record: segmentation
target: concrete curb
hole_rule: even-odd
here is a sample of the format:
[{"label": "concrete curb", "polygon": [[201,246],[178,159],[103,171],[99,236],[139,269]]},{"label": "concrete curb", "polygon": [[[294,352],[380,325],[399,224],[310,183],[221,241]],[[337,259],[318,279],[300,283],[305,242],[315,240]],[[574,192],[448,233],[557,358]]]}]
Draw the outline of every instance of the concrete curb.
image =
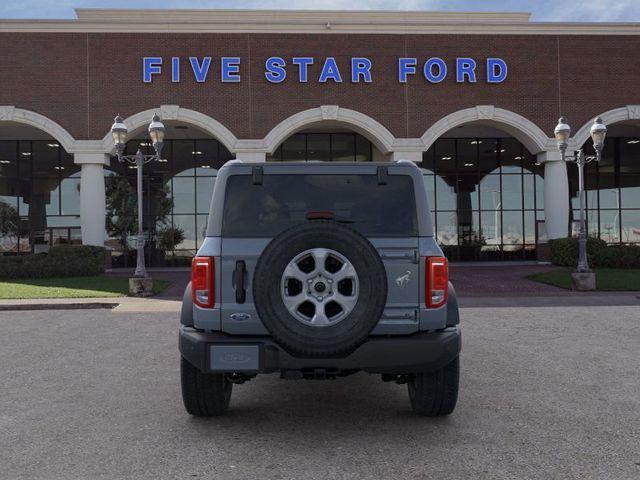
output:
[{"label": "concrete curb", "polygon": [[51,303],[47,304],[41,303],[2,304],[0,304],[0,311],[24,311],[47,310],[69,310],[92,309],[113,309],[120,305],[119,303],[113,302],[85,302],[83,303]]}]

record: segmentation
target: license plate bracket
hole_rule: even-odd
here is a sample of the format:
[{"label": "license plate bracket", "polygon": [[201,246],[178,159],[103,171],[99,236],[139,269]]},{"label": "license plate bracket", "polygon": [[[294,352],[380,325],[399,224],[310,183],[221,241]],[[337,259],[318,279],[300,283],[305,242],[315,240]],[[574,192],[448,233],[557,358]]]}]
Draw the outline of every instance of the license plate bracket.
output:
[{"label": "license plate bracket", "polygon": [[213,372],[224,372],[228,373],[239,372],[258,372],[260,365],[260,345],[210,345],[209,350],[209,369]]}]

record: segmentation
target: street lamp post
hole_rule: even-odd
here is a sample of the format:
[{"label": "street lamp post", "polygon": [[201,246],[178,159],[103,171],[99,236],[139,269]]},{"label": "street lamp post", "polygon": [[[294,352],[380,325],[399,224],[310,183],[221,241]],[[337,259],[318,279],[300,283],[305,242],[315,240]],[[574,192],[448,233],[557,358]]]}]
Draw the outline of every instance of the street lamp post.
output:
[{"label": "street lamp post", "polygon": [[[598,162],[600,161],[606,135],[607,129],[600,117],[595,119],[590,131],[593,144],[596,155],[586,155],[582,149],[572,154],[566,154],[571,133],[571,129],[565,118],[560,118],[558,124],[555,128],[554,132],[558,147],[562,156],[562,160],[576,163],[578,170],[579,194],[580,213],[579,228],[579,256],[576,274],[586,274],[592,277],[593,275],[589,267],[587,253],[587,233],[585,213],[586,205],[586,200],[584,186],[584,169],[585,165],[593,161]],[[590,282],[595,284],[595,278],[593,277]],[[574,274],[574,282],[576,277]]]},{"label": "street lamp post", "polygon": [[160,160],[163,144],[165,132],[165,128],[159,116],[155,113],[148,128],[148,132],[151,139],[155,152],[153,155],[144,155],[139,148],[135,155],[125,155],[124,152],[128,130],[122,118],[118,115],[115,119],[111,131],[116,150],[116,154],[119,162],[125,162],[134,165],[137,170],[137,197],[138,219],[138,233],[136,239],[137,258],[136,267],[134,278],[147,278],[144,255],[144,245],[145,241],[143,231],[143,188],[142,175],[143,165],[154,160]]}]

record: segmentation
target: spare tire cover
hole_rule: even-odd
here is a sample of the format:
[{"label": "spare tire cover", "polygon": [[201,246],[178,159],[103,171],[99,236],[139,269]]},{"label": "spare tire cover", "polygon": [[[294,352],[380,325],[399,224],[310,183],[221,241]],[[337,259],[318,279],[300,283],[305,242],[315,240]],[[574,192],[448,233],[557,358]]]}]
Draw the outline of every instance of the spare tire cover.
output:
[{"label": "spare tire cover", "polygon": [[387,285],[385,268],[376,250],[370,242],[358,232],[344,225],[329,221],[313,221],[290,228],[281,233],[269,243],[258,260],[253,279],[253,294],[256,310],[261,320],[276,342],[293,355],[313,357],[334,357],[349,353],[363,343],[380,319],[386,303]]}]

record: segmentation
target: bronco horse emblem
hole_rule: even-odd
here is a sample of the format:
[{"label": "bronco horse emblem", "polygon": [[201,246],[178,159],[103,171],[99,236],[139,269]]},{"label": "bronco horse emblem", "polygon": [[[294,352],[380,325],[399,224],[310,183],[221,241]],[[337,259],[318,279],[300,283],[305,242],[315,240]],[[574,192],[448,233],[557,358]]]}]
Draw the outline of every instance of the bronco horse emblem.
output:
[{"label": "bronco horse emblem", "polygon": [[411,271],[407,271],[405,274],[397,278],[396,281],[397,286],[401,287],[401,288],[408,284],[411,278]]}]

